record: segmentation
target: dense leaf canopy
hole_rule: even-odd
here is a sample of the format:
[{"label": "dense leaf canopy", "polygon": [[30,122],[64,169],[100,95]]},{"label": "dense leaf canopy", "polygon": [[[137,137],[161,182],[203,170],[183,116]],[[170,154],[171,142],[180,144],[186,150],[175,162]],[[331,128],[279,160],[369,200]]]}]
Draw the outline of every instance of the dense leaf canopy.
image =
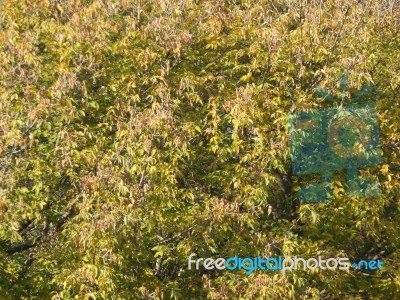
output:
[{"label": "dense leaf canopy", "polygon": [[[259,0],[107,0],[2,0],[0,7],[0,299],[372,299],[396,299],[400,292],[400,216],[399,212],[400,160],[400,30],[400,9],[398,1],[346,0],[309,1]],[[383,193],[378,197],[349,197],[346,192],[344,171],[335,172],[333,178],[333,201],[324,203],[300,204],[296,193],[304,184],[320,180],[321,175],[293,176],[285,117],[290,113],[336,106],[338,102],[325,100],[314,91],[321,87],[335,99],[341,99],[340,75],[347,73],[348,81],[344,94],[349,98],[368,83],[375,87],[371,97],[359,100],[376,103],[383,163],[360,170],[359,175],[379,181]],[[247,276],[244,271],[188,270],[187,261],[190,252],[202,257],[257,256],[348,257],[353,260],[378,258],[384,261],[384,270],[314,271],[299,270],[287,273],[259,271]]]}]

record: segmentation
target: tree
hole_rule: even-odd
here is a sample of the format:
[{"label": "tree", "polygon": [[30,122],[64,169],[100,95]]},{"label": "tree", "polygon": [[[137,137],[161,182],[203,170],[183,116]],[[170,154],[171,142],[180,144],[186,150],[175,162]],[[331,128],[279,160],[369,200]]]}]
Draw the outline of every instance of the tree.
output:
[{"label": "tree", "polygon": [[[198,1],[187,0],[47,1],[6,0],[0,3],[0,292],[4,299],[364,299],[395,299],[400,291],[399,244],[399,140],[400,109],[399,102],[399,6],[397,1],[298,1],[266,0]],[[364,84],[371,83],[376,88],[372,100],[377,106],[383,162],[380,166],[362,169],[362,176],[380,181],[382,191],[381,197],[349,198],[344,188],[344,172],[336,172],[333,178],[333,202],[307,205],[299,202],[296,192],[306,183],[319,180],[321,174],[299,177],[292,175],[285,118],[288,113],[334,106],[314,92],[319,86],[335,97],[340,97],[339,77],[345,71],[348,75],[347,95],[354,95]],[[297,271],[284,274],[258,271],[247,277],[243,271],[187,270],[187,259],[191,252],[201,257],[260,256],[348,257],[355,260],[379,258],[386,264],[383,271]]]}]

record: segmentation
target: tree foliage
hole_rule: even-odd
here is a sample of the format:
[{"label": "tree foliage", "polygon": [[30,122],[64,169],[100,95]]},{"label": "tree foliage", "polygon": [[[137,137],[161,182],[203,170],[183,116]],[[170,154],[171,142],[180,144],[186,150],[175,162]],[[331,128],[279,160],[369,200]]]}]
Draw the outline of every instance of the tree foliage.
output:
[{"label": "tree foliage", "polygon": [[[400,241],[399,188],[400,184],[399,25],[399,1],[362,1],[206,0],[111,0],[28,1],[22,0],[0,1],[0,298],[11,299],[394,299],[400,294]],[[332,203],[300,204],[295,194],[304,183],[320,179],[318,174],[305,178],[292,175],[286,126],[287,113],[335,106],[314,93],[321,86],[334,97],[340,97],[339,77],[344,71],[348,74],[347,95],[354,95],[365,83],[372,83],[375,93],[369,100],[377,104],[383,165],[360,170],[362,176],[380,181],[382,194],[379,198],[351,198],[346,195],[343,172],[335,172]],[[187,260],[191,252],[201,257],[258,256],[344,256],[355,260],[379,258],[385,263],[383,271],[298,271],[285,274],[259,271],[247,277],[244,272],[188,271]]]}]

